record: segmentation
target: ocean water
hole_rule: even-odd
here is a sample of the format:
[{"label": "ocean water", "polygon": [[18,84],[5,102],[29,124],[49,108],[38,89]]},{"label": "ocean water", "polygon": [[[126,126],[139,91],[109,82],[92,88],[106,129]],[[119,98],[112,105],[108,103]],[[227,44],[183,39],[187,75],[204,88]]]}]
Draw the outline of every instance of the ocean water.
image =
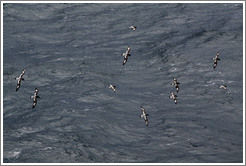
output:
[{"label": "ocean water", "polygon": [[[10,163],[239,163],[243,162],[243,5],[239,3],[163,3],[157,4],[145,3],[141,4],[127,3],[87,3],[45,3],[41,4],[35,3],[4,3],[3,8],[3,121],[3,163]],[[34,92],[36,86],[39,90],[39,97],[37,105],[33,110],[30,97]],[[139,117],[141,113],[140,105],[144,107],[149,115],[149,126],[145,126],[144,120]],[[17,78],[24,68],[26,72],[20,88],[16,93]],[[131,47],[131,55],[124,67],[122,53],[126,51],[127,46]],[[212,58],[220,51],[220,61],[214,70]],[[180,90],[178,94],[172,84],[174,76],[180,83]],[[177,105],[169,96],[171,91],[177,94]],[[108,88],[110,84],[116,85],[117,93]],[[227,90],[219,89],[220,85],[227,85]],[[137,26],[136,31],[129,29],[131,25]]]}]

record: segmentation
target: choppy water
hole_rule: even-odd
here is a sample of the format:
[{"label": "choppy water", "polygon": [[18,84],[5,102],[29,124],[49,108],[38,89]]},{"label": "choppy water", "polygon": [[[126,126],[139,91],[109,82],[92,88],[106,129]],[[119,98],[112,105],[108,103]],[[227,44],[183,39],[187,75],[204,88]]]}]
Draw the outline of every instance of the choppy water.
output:
[{"label": "choppy water", "polygon": [[[224,163],[243,162],[243,5],[234,3],[207,4],[73,4],[4,4],[3,9],[3,159],[4,163],[52,163],[56,162],[81,163],[97,162],[116,163],[140,163],[144,162],[157,163],[181,163],[185,162],[196,163]],[[173,77],[177,77],[180,84],[180,90],[178,94],[178,104],[174,104],[173,100],[169,99],[169,92],[175,92],[175,88],[171,86]],[[36,86],[39,90],[39,98],[36,108],[32,109],[32,101],[29,97],[33,94]],[[141,104],[149,115],[149,126],[145,126],[144,120],[139,117]],[[18,92],[15,91],[17,81],[14,78],[20,75],[24,67],[26,71],[22,84]],[[126,65],[122,65],[123,60],[122,53],[126,51],[127,46],[131,46],[131,54]],[[220,60],[216,69],[213,69],[212,59],[219,50]],[[117,93],[108,88],[109,84],[117,85]],[[129,25],[137,25],[136,32],[129,29]],[[218,89],[221,84],[227,85],[227,90]]]}]

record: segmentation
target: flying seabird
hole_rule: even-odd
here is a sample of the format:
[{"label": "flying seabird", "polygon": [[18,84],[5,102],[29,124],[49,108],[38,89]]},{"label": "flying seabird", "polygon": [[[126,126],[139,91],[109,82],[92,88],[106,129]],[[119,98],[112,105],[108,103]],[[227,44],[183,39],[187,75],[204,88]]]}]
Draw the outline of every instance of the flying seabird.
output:
[{"label": "flying seabird", "polygon": [[109,88],[111,88],[115,93],[116,91],[116,86],[115,86],[111,84],[110,84]]},{"label": "flying seabird", "polygon": [[221,85],[220,88],[226,90],[227,88],[227,86],[225,85]]},{"label": "flying seabird", "polygon": [[173,83],[171,85],[175,86],[177,93],[179,90],[179,84],[180,84],[175,77],[173,80]]},{"label": "flying seabird", "polygon": [[142,114],[139,116],[145,120],[146,127],[147,126],[148,126],[149,123],[148,120],[147,116],[149,116],[149,114],[146,114],[146,112],[144,108],[142,107],[144,106],[141,106]]},{"label": "flying seabird", "polygon": [[177,95],[176,95],[172,92],[170,92],[170,97],[169,98],[173,99],[175,103],[176,105],[177,103]]},{"label": "flying seabird", "polygon": [[216,55],[213,59],[213,63],[214,61],[213,68],[215,69],[217,65],[218,61],[220,61],[219,55],[221,54],[219,53],[218,51]]},{"label": "flying seabird", "polygon": [[37,88],[35,88],[35,91],[33,96],[30,96],[31,99],[33,99],[33,104],[32,108],[36,108],[35,107],[37,104],[37,98],[41,98],[38,96],[38,92],[39,92]]},{"label": "flying seabird", "polygon": [[132,25],[133,26],[128,27],[131,29],[134,31],[135,31],[137,27]]},{"label": "flying seabird", "polygon": [[21,84],[21,80],[25,81],[24,80],[24,78],[23,77],[25,73],[25,69],[23,69],[23,70],[19,77],[14,78],[19,81],[17,81],[16,91],[18,91],[18,89],[19,89]]},{"label": "flying seabird", "polygon": [[127,51],[121,55],[125,57],[124,58],[123,64],[124,66],[127,61],[128,59],[129,58],[127,57],[132,55],[130,54],[129,53],[131,49],[128,45]]}]

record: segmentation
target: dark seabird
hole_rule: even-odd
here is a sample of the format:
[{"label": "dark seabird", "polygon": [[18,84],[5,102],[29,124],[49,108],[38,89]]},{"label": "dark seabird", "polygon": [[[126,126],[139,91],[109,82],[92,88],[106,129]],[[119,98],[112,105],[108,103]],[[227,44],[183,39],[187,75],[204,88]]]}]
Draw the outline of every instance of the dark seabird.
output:
[{"label": "dark seabird", "polygon": [[37,98],[41,98],[38,96],[38,92],[39,92],[37,88],[35,88],[35,91],[33,96],[30,96],[31,99],[33,99],[33,104],[32,108],[36,108],[35,107],[37,104]]},{"label": "dark seabird", "polygon": [[135,31],[137,27],[132,25],[133,26],[128,27],[131,29],[134,31]]},{"label": "dark seabird", "polygon": [[18,89],[19,89],[21,84],[21,80],[25,81],[24,80],[24,78],[23,77],[25,73],[25,69],[23,69],[23,70],[19,77],[16,77],[17,81],[18,79],[17,84],[16,91],[18,91]]},{"label": "dark seabird", "polygon": [[177,95],[176,95],[172,92],[170,92],[170,98],[174,100],[175,104],[177,104]]},{"label": "dark seabird", "polygon": [[109,88],[111,88],[115,93],[116,91],[116,86],[115,86],[111,84],[110,84]]},{"label": "dark seabird", "polygon": [[128,57],[129,56],[131,56],[131,54],[129,54],[131,47],[130,49],[129,45],[126,52],[121,55],[125,57],[124,58],[123,65],[125,65],[126,61],[127,63]]},{"label": "dark seabird", "polygon": [[175,86],[177,93],[179,90],[179,84],[180,84],[175,77],[173,80],[173,83],[171,85]]},{"label": "dark seabird", "polygon": [[221,85],[220,88],[226,90],[227,88],[227,86],[225,85]]},{"label": "dark seabird", "polygon": [[147,115],[148,116],[150,115],[145,113],[147,112],[145,110],[141,105],[142,114],[139,116],[145,120],[146,127],[147,125],[148,127],[149,122],[148,121]]},{"label": "dark seabird", "polygon": [[213,68],[215,69],[217,65],[218,61],[220,61],[219,55],[221,54],[219,53],[218,51],[216,55],[213,59],[213,63],[214,61]]}]

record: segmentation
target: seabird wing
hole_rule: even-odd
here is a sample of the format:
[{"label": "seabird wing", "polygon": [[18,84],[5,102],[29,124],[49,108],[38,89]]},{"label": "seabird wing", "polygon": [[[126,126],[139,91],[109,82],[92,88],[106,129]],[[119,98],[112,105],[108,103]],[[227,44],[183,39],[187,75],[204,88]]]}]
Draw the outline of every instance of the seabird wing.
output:
[{"label": "seabird wing", "polygon": [[147,117],[145,120],[145,121],[147,127],[149,123]]},{"label": "seabird wing", "polygon": [[16,90],[17,92],[20,86],[18,85],[17,85]]},{"label": "seabird wing", "polygon": [[123,64],[124,66],[126,64],[127,60],[128,59],[124,59]]},{"label": "seabird wing", "polygon": [[36,108],[35,107],[37,103],[38,102],[33,102],[33,104],[32,108]]}]

